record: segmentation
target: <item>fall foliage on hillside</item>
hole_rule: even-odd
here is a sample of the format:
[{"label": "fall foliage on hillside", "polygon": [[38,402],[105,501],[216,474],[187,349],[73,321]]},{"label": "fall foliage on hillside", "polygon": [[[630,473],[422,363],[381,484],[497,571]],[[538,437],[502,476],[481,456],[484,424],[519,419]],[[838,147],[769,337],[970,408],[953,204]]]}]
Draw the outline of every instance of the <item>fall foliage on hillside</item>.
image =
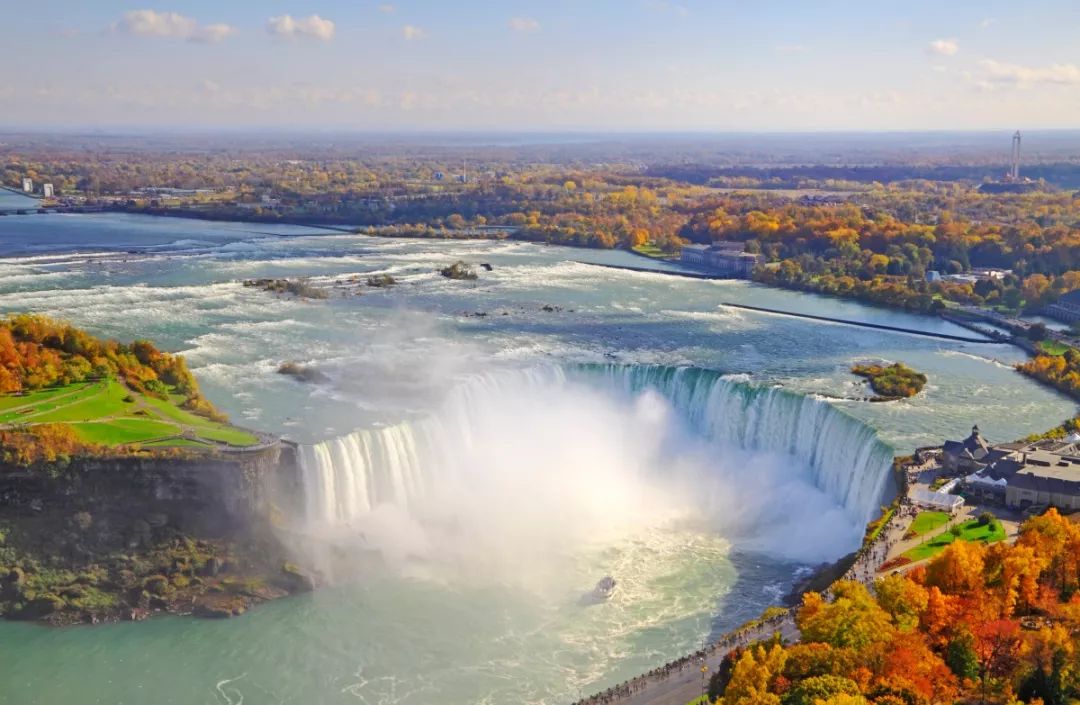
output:
[{"label": "fall foliage on hillside", "polygon": [[183,358],[159,351],[150,341],[138,340],[128,344],[98,339],[68,324],[37,315],[19,314],[0,319],[0,393],[9,394],[77,383],[93,379],[118,378],[130,388],[157,398],[166,399],[172,394],[183,396],[183,407],[209,418],[224,419],[202,395]]},{"label": "fall foliage on hillside", "polygon": [[1080,527],[1053,509],[1026,522],[1015,545],[955,542],[928,565],[877,580],[872,594],[861,583],[841,581],[832,586],[832,600],[812,592],[805,595],[796,619],[802,635],[801,643],[786,646],[772,642],[729,653],[710,686],[720,705],[802,705],[829,704],[924,705],[960,702],[1012,703],[1021,702],[1063,705],[1080,697]]},{"label": "fall foliage on hillside", "polygon": [[[100,340],[68,324],[37,315],[19,314],[0,319],[0,394],[17,395],[51,387],[60,387],[93,380],[118,379],[131,390],[153,397],[178,403],[190,412],[217,421],[225,421],[225,417],[203,397],[183,358],[160,351],[150,342],[141,340],[126,344],[110,340]],[[82,441],[69,425],[62,423],[43,423],[28,425],[13,425],[0,429],[0,463],[16,466],[28,466],[66,461],[75,455],[99,455],[106,452],[105,448]],[[109,454],[125,454],[127,449],[110,447]]]}]

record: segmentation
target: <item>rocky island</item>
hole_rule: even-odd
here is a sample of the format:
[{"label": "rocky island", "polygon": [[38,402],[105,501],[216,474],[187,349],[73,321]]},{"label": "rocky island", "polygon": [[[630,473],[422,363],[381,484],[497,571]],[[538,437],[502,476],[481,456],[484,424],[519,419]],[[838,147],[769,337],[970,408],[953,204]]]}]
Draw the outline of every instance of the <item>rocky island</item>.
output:
[{"label": "rocky island", "polygon": [[867,364],[855,365],[851,368],[851,372],[856,375],[867,379],[872,389],[877,395],[870,401],[888,401],[915,396],[923,389],[927,381],[926,375],[918,372],[901,363],[895,363],[890,365]]},{"label": "rocky island", "polygon": [[314,579],[288,560],[269,520],[282,498],[295,493],[296,467],[294,448],[278,439],[234,426],[202,396],[182,357],[162,352],[145,340],[128,344],[100,340],[68,325],[37,316],[18,315],[0,321],[0,614],[12,619],[39,620],[54,624],[142,618],[162,611],[220,617],[242,613],[252,604],[314,587]]}]

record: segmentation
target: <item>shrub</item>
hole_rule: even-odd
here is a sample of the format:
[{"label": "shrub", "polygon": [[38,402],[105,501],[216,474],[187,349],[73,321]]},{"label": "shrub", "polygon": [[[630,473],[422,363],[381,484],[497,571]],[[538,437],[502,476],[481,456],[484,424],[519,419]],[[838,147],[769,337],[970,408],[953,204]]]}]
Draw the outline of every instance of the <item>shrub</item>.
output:
[{"label": "shrub", "polygon": [[478,276],[475,271],[463,261],[460,260],[440,270],[440,274],[444,277],[456,280],[476,280]]},{"label": "shrub", "polygon": [[169,580],[166,576],[158,574],[150,576],[143,581],[143,587],[148,593],[159,596],[166,594],[170,588]]}]

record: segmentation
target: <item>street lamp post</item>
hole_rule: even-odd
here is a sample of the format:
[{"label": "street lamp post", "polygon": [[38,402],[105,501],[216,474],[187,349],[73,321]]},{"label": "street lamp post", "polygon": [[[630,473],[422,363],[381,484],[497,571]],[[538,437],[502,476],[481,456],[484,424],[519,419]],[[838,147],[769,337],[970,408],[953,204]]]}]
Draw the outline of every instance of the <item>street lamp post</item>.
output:
[{"label": "street lamp post", "polygon": [[703,656],[701,660],[701,668],[700,668],[702,676],[701,685],[701,703],[704,705],[706,701],[706,675],[709,670],[708,666]]}]

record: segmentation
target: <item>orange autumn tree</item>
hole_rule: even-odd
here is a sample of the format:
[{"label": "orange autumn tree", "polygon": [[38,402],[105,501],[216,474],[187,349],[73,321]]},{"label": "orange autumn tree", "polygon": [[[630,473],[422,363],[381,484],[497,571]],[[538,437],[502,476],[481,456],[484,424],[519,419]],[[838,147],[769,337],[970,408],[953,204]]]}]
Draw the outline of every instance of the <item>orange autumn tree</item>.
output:
[{"label": "orange autumn tree", "polygon": [[819,705],[823,703],[866,703],[870,705],[932,705],[955,702],[1004,704],[1041,702],[1065,705],[1080,699],[1080,593],[1077,588],[1080,539],[1078,524],[1052,510],[1025,522],[1016,545],[955,542],[925,566],[877,579],[872,593],[859,583],[840,581],[831,588],[831,596],[807,592],[795,620],[801,632],[801,643],[783,646],[770,643],[752,647],[738,654],[720,704],[775,703],[782,705]]}]

